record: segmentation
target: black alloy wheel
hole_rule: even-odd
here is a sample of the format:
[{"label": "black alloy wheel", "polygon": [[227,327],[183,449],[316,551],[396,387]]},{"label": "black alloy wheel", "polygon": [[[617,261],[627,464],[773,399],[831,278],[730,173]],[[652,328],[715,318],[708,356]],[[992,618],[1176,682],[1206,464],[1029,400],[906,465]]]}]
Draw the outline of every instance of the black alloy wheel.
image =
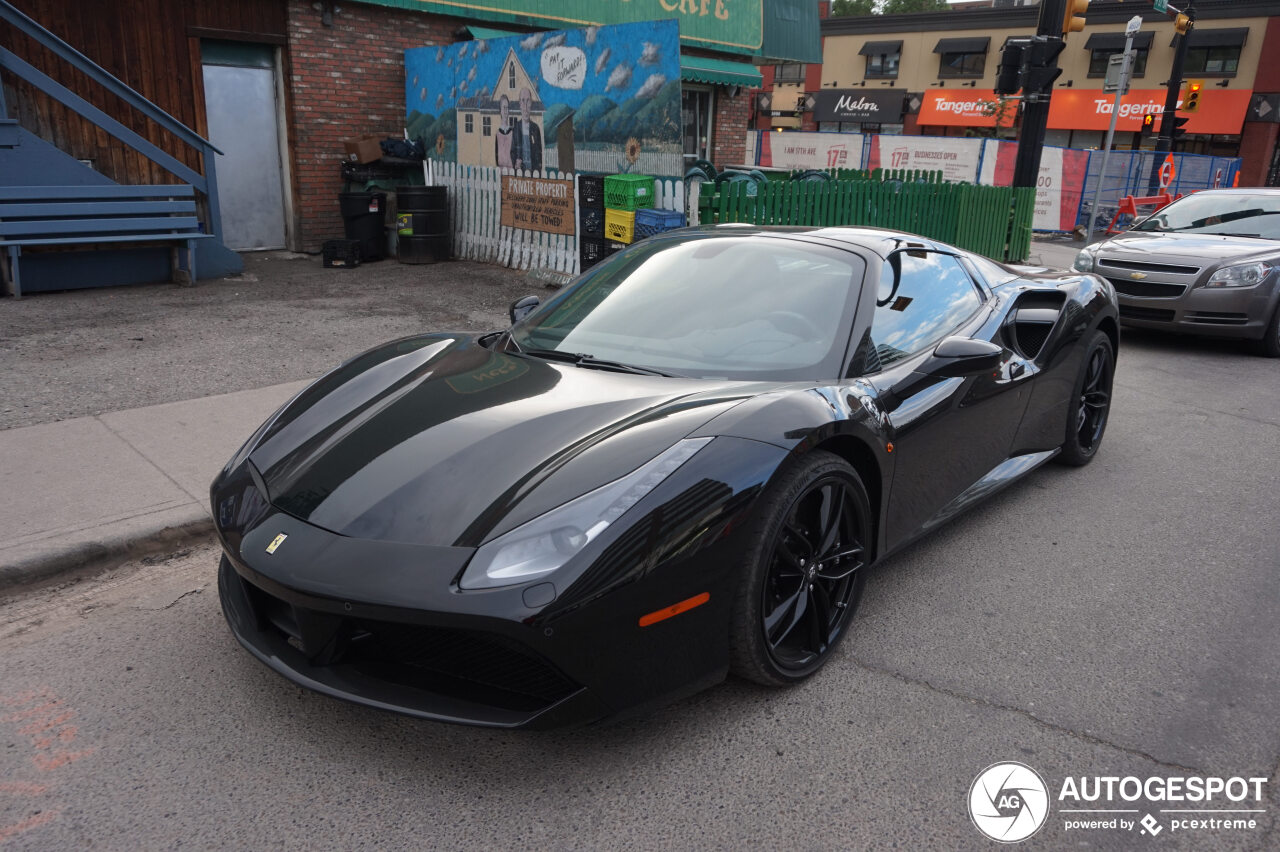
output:
[{"label": "black alloy wheel", "polygon": [[870,508],[863,484],[850,466],[832,454],[816,451],[802,458],[780,478],[762,499],[760,530],[754,542],[750,574],[735,603],[733,642],[733,670],[740,676],[768,685],[782,685],[802,680],[820,668],[845,633],[863,593],[866,566],[870,560]]},{"label": "black alloy wheel", "polygon": [[1101,442],[1109,419],[1115,362],[1112,344],[1104,332],[1096,331],[1089,343],[1068,411],[1067,435],[1058,460],[1065,464],[1079,466],[1089,463],[1096,454]]}]

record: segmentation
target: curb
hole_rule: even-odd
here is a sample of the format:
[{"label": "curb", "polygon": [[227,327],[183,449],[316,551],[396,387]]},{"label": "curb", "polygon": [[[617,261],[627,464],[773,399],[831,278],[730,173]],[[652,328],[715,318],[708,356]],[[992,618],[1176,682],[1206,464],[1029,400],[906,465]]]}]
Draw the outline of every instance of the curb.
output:
[{"label": "curb", "polygon": [[72,573],[96,573],[110,569],[129,561],[173,550],[192,540],[207,536],[213,532],[213,519],[201,508],[193,506],[189,519],[122,534],[73,543],[28,556],[0,567],[0,591],[5,592],[47,581]]}]

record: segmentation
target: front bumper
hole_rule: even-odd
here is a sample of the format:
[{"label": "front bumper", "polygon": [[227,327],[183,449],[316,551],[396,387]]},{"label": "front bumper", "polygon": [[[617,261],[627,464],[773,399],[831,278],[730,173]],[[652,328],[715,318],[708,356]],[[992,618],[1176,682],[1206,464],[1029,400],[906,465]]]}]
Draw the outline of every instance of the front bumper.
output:
[{"label": "front bumper", "polygon": [[598,718],[611,712],[591,691],[577,684],[540,656],[498,634],[433,624],[429,613],[398,614],[415,620],[390,620],[396,613],[380,608],[299,594],[246,569],[242,575],[224,554],[219,569],[219,591],[225,615],[235,637],[251,653],[274,671],[301,685],[325,695],[425,719],[495,727],[551,727]]},{"label": "front bumper", "polygon": [[[1256,286],[1248,288],[1211,288],[1188,285],[1178,295],[1144,297],[1125,292],[1122,288],[1139,286],[1133,283],[1112,278],[1118,297],[1120,321],[1127,326],[1165,330],[1194,335],[1230,338],[1261,339],[1276,307],[1277,285],[1274,277]],[[1179,288],[1157,282],[1154,287],[1170,287],[1175,291]]]}]

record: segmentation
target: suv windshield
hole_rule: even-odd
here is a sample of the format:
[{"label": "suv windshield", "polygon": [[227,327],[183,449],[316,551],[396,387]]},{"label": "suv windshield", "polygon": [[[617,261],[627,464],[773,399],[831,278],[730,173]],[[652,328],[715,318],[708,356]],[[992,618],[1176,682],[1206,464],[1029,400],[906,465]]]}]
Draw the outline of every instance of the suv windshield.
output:
[{"label": "suv windshield", "polygon": [[700,234],[682,239],[650,239],[608,259],[512,329],[511,342],[526,352],[553,350],[686,376],[781,380],[817,378],[836,375],[848,341],[848,331],[866,267],[862,259],[854,253],[780,237]]},{"label": "suv windshield", "polygon": [[1280,240],[1280,194],[1270,195],[1196,193],[1178,200],[1159,210],[1136,227],[1136,231],[1177,232],[1247,236]]}]

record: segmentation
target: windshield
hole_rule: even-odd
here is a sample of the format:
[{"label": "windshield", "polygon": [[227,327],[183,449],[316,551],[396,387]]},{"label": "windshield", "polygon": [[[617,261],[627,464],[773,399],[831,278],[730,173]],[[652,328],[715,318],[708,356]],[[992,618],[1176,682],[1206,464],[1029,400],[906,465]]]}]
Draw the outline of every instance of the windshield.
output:
[{"label": "windshield", "polygon": [[1280,240],[1280,194],[1270,195],[1196,193],[1165,206],[1136,227],[1136,231],[1160,231],[1248,236]]},{"label": "windshield", "polygon": [[781,380],[817,378],[837,375],[848,339],[848,331],[865,269],[862,259],[854,253],[781,238],[703,234],[682,240],[651,240],[613,256],[512,329],[512,341],[522,350],[556,350],[688,376]]}]

